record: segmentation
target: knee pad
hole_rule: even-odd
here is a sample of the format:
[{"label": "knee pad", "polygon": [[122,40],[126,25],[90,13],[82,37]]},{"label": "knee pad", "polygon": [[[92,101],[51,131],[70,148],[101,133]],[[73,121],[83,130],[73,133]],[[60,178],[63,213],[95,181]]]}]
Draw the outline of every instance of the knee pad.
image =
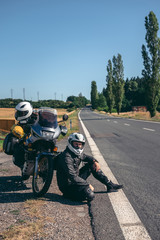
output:
[{"label": "knee pad", "polygon": [[89,201],[92,201],[93,200],[95,196],[94,192],[89,188],[91,187],[87,187],[85,190],[86,199]]}]

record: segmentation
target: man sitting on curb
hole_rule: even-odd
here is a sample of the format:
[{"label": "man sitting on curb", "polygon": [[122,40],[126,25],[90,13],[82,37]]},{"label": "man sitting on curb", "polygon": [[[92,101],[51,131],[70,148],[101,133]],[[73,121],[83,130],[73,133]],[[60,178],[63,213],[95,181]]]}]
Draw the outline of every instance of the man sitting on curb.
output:
[{"label": "man sitting on curb", "polygon": [[[60,191],[63,193],[64,197],[69,198],[73,200],[81,201],[85,200],[92,201],[94,198],[94,187],[86,181],[86,180],[92,172],[94,177],[102,183],[106,185],[107,189],[107,192],[116,191],[124,186],[123,185],[115,184],[110,181],[104,174],[100,168],[98,161],[92,157],[87,155],[83,153],[85,143],[85,139],[83,135],[79,133],[74,133],[69,136],[68,140],[68,144],[66,148],[59,156],[57,160],[57,181]],[[79,168],[81,162],[84,162],[86,164],[81,168]]]}]

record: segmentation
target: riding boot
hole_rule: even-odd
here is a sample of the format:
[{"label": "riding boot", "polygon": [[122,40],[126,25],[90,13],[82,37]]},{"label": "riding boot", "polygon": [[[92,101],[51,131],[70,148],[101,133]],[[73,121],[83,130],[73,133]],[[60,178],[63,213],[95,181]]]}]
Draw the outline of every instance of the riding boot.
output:
[{"label": "riding boot", "polygon": [[107,186],[107,190],[108,192],[115,191],[119,189],[123,188],[123,185],[115,184],[111,181],[109,181],[106,186]]},{"label": "riding boot", "polygon": [[115,184],[107,178],[107,176],[103,173],[101,169],[100,169],[97,171],[92,170],[92,173],[95,178],[105,185],[106,185],[107,189],[108,192],[115,191],[119,189],[123,188],[123,185]]}]

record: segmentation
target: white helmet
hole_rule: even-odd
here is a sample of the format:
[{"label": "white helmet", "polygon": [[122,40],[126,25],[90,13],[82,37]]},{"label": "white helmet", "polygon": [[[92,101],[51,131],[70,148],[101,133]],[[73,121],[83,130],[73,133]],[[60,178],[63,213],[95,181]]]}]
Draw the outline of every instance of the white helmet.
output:
[{"label": "white helmet", "polygon": [[24,120],[28,118],[32,115],[33,109],[32,105],[28,102],[20,102],[15,108],[16,112],[15,113],[15,117],[17,121],[19,121]]},{"label": "white helmet", "polygon": [[[83,135],[79,133],[72,133],[68,138],[68,147],[71,151],[77,155],[81,155],[84,149],[85,141],[85,139]],[[73,146],[73,142],[78,142],[82,143],[82,148],[76,147]]]}]

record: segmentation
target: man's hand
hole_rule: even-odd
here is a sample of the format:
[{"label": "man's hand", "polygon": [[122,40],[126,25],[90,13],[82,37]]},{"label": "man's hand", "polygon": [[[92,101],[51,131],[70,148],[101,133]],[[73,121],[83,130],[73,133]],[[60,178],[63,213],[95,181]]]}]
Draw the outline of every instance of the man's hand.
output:
[{"label": "man's hand", "polygon": [[94,187],[90,184],[89,185],[90,189],[93,191],[94,191]]},{"label": "man's hand", "polygon": [[100,166],[98,162],[95,161],[93,165],[93,171],[94,169],[97,173],[98,170],[100,170]]}]

